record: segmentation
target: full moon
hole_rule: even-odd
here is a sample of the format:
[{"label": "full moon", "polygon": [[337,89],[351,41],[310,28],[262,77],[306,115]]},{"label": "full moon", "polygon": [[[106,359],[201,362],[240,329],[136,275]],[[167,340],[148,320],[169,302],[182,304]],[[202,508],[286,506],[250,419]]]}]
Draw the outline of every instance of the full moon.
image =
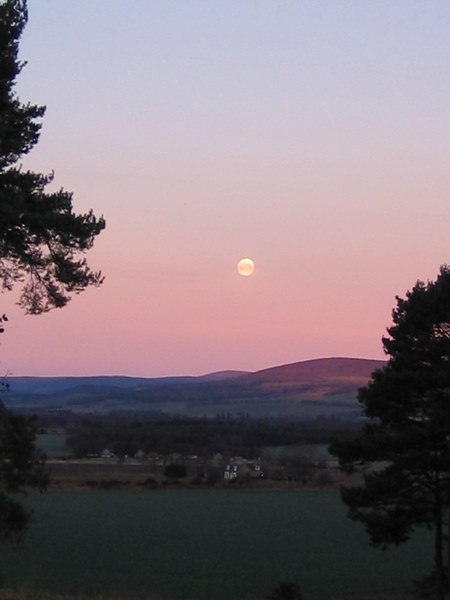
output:
[{"label": "full moon", "polygon": [[240,275],[246,277],[251,275],[254,271],[254,263],[251,259],[247,258],[242,258],[239,262],[237,266],[237,269]]}]

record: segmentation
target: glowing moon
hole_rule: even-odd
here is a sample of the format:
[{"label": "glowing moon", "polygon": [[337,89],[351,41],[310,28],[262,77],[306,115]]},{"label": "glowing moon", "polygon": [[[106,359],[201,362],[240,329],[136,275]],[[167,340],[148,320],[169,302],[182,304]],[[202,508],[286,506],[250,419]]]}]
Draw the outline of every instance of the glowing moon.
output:
[{"label": "glowing moon", "polygon": [[242,276],[247,277],[253,274],[254,270],[254,263],[251,259],[247,258],[242,258],[239,262],[237,266],[238,273]]}]

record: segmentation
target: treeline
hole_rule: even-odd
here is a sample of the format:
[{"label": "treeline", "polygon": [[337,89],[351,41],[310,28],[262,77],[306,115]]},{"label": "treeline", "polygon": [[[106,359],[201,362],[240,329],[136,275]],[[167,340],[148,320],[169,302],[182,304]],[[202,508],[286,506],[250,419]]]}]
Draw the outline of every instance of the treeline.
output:
[{"label": "treeline", "polygon": [[[223,419],[188,419],[135,417],[116,415],[101,416],[76,416],[66,417],[65,429],[68,433],[67,444],[75,458],[101,453],[106,447],[118,456],[133,456],[139,451],[165,454],[174,453],[203,456],[219,453],[226,455],[237,455],[249,458],[255,455],[258,448],[295,445],[301,443],[329,443],[331,438],[341,438],[355,432],[360,427],[358,423],[321,420],[309,423],[283,420]],[[45,417],[40,416],[41,423],[45,424]]]}]

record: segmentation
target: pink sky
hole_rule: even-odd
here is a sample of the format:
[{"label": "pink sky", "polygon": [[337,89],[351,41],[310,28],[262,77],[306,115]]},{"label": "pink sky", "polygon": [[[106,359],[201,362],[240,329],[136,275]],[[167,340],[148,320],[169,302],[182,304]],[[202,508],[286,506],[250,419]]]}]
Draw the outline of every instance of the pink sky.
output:
[{"label": "pink sky", "polygon": [[[29,21],[21,46],[21,56],[28,61],[16,90],[22,100],[48,105],[41,140],[24,165],[42,172],[55,171],[55,185],[74,192],[74,210],[104,214],[108,225],[88,259],[93,269],[101,268],[106,277],[104,285],[74,298],[65,309],[37,317],[26,316],[14,305],[15,294],[3,294],[1,309],[10,319],[0,347],[0,370],[15,375],[65,375],[120,374],[147,376],[199,374],[226,369],[256,370],[285,363],[326,356],[383,357],[381,338],[390,322],[396,294],[404,295],[417,279],[435,279],[440,265],[450,261],[450,114],[449,47],[450,3],[405,1],[242,2],[219,0],[212,3],[156,0],[61,1],[29,0]],[[244,255],[255,260],[255,273],[246,279],[238,275],[236,264]]]}]

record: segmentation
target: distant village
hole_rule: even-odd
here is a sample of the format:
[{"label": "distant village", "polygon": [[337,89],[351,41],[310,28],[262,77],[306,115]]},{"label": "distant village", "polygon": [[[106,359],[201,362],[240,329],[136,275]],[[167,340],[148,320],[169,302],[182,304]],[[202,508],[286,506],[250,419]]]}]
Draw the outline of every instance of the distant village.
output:
[{"label": "distant village", "polygon": [[78,474],[79,479],[93,486],[111,483],[109,487],[120,486],[122,482],[144,484],[148,487],[171,484],[243,485],[259,482],[263,483],[276,482],[296,482],[302,486],[313,482],[317,485],[329,485],[335,480],[338,472],[336,461],[326,451],[322,445],[310,445],[296,451],[276,456],[269,453],[253,458],[247,458],[240,456],[224,456],[221,452],[210,456],[184,455],[180,453],[164,454],[139,450],[132,456],[117,456],[110,448],[104,448],[100,453],[90,453],[84,458],[49,459],[49,465],[57,480],[64,474],[68,475],[71,469]]}]

